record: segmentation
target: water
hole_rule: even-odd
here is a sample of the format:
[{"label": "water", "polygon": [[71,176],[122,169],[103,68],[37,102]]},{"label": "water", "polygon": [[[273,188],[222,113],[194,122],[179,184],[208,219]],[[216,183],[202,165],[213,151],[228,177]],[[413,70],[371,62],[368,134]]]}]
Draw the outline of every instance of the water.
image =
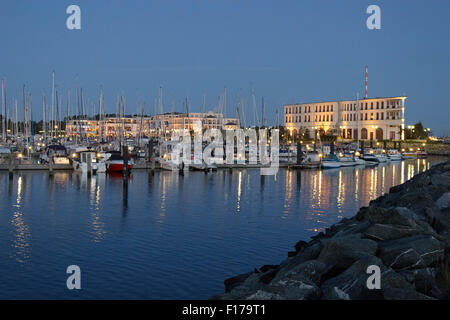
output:
[{"label": "water", "polygon": [[[222,280],[267,264],[276,264],[282,261],[298,240],[305,240],[344,217],[352,217],[360,207],[388,191],[390,187],[404,182],[443,158],[430,158],[426,160],[411,160],[369,168],[346,168],[330,170],[294,171],[280,170],[277,176],[260,177],[259,170],[221,171],[210,174],[191,172],[183,177],[169,172],[134,172],[126,188],[121,177],[99,176],[89,180],[75,173],[55,173],[53,179],[45,172],[24,172],[17,174],[10,181],[7,173],[0,173],[0,299],[205,299],[224,290]],[[66,268],[72,264],[80,266],[82,274],[82,290],[68,290],[66,286]]]}]

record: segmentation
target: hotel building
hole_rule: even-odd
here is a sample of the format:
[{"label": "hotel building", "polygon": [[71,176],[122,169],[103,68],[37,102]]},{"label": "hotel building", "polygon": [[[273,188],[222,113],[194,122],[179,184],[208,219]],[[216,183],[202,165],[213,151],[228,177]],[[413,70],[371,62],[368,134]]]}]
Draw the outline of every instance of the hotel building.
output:
[{"label": "hotel building", "polygon": [[403,140],[404,118],[406,96],[397,96],[399,97],[367,98],[359,100],[348,100],[325,102],[294,104],[284,105],[284,118],[285,126],[291,133],[295,135],[301,132],[313,139],[317,131],[323,131],[327,134],[339,136],[345,139],[380,140]]},{"label": "hotel building", "polygon": [[185,129],[192,131],[199,129],[197,128],[209,129],[213,128],[218,129],[236,129],[240,127],[240,122],[238,118],[226,118],[220,113],[206,112],[208,113],[173,113],[161,114],[150,117],[125,117],[121,118],[113,117],[109,117],[103,120],[81,119],[77,119],[69,120],[66,125],[66,135],[70,137],[78,136],[87,137],[98,137],[102,136],[106,138],[113,139],[123,134],[125,137],[152,136],[157,136],[165,134],[170,134],[174,131]]}]

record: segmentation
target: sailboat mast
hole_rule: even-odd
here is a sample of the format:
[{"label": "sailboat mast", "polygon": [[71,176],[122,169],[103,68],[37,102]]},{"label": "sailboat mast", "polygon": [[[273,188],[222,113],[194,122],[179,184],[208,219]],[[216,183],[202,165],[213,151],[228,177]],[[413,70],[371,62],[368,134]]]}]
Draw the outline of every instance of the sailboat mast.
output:
[{"label": "sailboat mast", "polygon": [[5,80],[6,79],[2,78],[2,140],[5,141],[6,141],[7,136],[6,123],[6,107]]},{"label": "sailboat mast", "polygon": [[46,119],[46,105],[45,94],[43,91],[42,96],[42,110],[43,126],[42,128],[44,137],[44,141],[46,141],[47,136]]}]

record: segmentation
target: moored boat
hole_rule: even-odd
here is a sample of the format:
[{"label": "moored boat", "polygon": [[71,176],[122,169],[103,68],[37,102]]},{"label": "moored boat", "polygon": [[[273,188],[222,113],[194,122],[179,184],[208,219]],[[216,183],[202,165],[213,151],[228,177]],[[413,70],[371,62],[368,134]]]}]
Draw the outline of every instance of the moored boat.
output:
[{"label": "moored boat", "polygon": [[341,167],[341,164],[339,158],[335,155],[328,155],[322,159],[322,163],[321,164],[323,169],[333,168],[337,168]]},{"label": "moored boat", "polygon": [[[75,171],[83,173],[88,173],[90,169],[92,174],[101,173],[106,173],[106,166],[104,162],[97,161],[96,153],[89,151],[81,151],[83,152],[74,153],[72,156],[72,164]],[[89,158],[91,163],[89,164]]]},{"label": "moored boat", "polygon": [[[106,166],[108,172],[123,172],[125,166],[123,157],[119,151],[110,151],[112,152],[108,152],[106,158],[105,162]],[[128,170],[131,171],[133,166],[131,159],[129,159],[128,164]]]},{"label": "moored boat", "polygon": [[312,152],[308,152],[305,157],[302,161],[300,165],[301,168],[310,169],[320,168],[322,162],[321,159],[321,154],[320,154],[316,151],[310,151]]},{"label": "moored boat", "polygon": [[391,162],[392,161],[401,161],[402,159],[402,155],[398,151],[394,149],[390,149],[389,151],[388,149],[387,155]]}]

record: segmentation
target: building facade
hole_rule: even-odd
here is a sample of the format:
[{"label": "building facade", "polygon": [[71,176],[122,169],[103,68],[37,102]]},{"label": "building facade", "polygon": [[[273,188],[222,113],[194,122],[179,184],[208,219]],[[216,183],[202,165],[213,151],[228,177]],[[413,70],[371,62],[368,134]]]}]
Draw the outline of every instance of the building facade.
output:
[{"label": "building facade", "polygon": [[221,113],[206,112],[208,113],[171,113],[156,115],[152,117],[150,128],[151,133],[157,135],[163,134],[164,132],[169,133],[173,131],[187,129],[185,130],[195,131],[201,129],[236,129],[240,128],[240,122],[238,118],[224,118]]},{"label": "building facade", "polygon": [[303,133],[311,138],[313,138],[317,132],[321,131],[347,139],[376,140],[404,140],[404,133],[403,135],[406,96],[397,96],[399,97],[367,98],[359,100],[346,100],[330,102],[325,102],[294,104],[284,106],[284,117],[285,127],[289,130],[291,134]]},{"label": "building facade", "polygon": [[66,135],[70,137],[78,136],[92,138],[101,137],[113,139],[122,135],[129,138],[141,136],[158,136],[166,134],[170,134],[174,131],[185,129],[192,131],[200,129],[236,129],[240,128],[240,122],[238,118],[224,118],[221,113],[207,112],[209,113],[173,113],[161,114],[150,117],[108,117],[103,120],[79,119],[69,120],[66,125]]}]

